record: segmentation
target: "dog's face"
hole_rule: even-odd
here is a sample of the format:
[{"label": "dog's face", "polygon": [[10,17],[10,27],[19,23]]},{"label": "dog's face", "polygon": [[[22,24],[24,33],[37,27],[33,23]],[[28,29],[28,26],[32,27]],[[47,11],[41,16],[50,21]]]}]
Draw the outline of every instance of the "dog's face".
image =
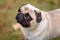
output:
[{"label": "dog's face", "polygon": [[41,13],[38,9],[33,6],[29,4],[26,4],[22,6],[18,9],[18,13],[16,17],[17,22],[20,23],[21,26],[26,28],[34,26],[38,25],[36,24],[38,23],[42,20]]}]

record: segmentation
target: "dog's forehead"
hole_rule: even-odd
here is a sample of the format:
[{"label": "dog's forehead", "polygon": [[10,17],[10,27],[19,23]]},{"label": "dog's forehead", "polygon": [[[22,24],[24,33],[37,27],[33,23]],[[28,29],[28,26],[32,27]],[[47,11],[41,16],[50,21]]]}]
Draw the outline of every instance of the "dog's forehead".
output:
[{"label": "dog's forehead", "polygon": [[30,10],[28,9],[33,10],[40,10],[34,6],[30,4],[26,4],[22,6],[21,9],[23,9]]},{"label": "dog's forehead", "polygon": [[23,5],[21,8],[21,9],[30,8],[32,9],[32,5],[30,4],[25,4],[27,5]]}]

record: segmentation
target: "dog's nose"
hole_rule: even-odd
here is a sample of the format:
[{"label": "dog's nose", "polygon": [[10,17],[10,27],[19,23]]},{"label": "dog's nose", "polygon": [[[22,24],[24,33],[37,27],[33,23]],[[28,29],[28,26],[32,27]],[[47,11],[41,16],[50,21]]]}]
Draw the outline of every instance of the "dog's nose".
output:
[{"label": "dog's nose", "polygon": [[18,13],[16,17],[17,22],[19,23],[24,27],[30,27],[30,22],[32,19],[29,15],[29,14],[24,15],[23,13]]},{"label": "dog's nose", "polygon": [[24,20],[24,17],[22,13],[18,13],[16,17],[18,23],[19,22]]},{"label": "dog's nose", "polygon": [[28,26],[25,20],[24,16],[21,12],[20,14],[17,14],[16,18],[17,22],[21,24],[23,26],[29,27],[29,24]]}]

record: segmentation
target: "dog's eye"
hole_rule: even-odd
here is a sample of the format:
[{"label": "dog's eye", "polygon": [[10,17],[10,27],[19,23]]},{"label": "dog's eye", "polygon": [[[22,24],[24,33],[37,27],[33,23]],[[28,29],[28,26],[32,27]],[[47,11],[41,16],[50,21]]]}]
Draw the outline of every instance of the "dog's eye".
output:
[{"label": "dog's eye", "polygon": [[25,17],[27,18],[31,18],[31,17],[28,12],[27,14],[26,12]]},{"label": "dog's eye", "polygon": [[18,9],[18,12],[21,12],[21,9]]},{"label": "dog's eye", "polygon": [[28,21],[32,20],[31,15],[30,17],[29,13],[26,13],[25,16],[27,21]]},{"label": "dog's eye", "polygon": [[25,16],[28,17],[29,15],[29,13],[26,13]]}]

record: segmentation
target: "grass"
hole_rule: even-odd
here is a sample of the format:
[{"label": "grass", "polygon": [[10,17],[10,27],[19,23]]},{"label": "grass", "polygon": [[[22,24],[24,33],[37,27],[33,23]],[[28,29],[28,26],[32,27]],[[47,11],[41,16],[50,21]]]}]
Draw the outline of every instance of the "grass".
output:
[{"label": "grass", "polygon": [[[24,40],[24,37],[21,31],[19,30],[15,31],[12,27],[13,24],[16,23],[15,17],[17,13],[17,10],[22,4],[29,3],[33,5],[42,10],[49,11],[47,10],[52,10],[58,8],[60,8],[60,0],[0,0],[0,40]],[[60,40],[60,37],[58,37],[53,40]]]}]

